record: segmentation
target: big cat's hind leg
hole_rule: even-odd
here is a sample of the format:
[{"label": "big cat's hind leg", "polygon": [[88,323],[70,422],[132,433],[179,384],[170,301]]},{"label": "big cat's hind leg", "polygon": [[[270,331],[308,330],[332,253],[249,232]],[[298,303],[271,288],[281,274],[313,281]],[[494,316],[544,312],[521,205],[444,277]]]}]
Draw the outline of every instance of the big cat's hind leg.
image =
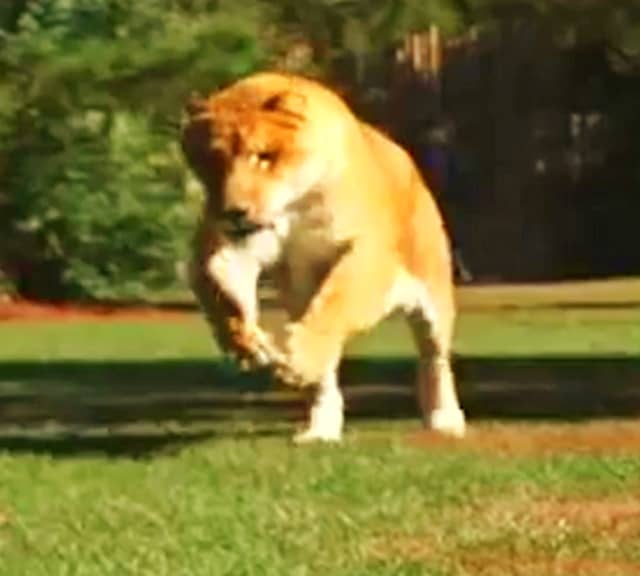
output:
[{"label": "big cat's hind leg", "polygon": [[450,328],[439,323],[433,309],[428,312],[424,310],[417,310],[410,315],[409,320],[417,347],[419,356],[419,362],[417,374],[417,394],[424,425],[428,429],[448,435],[460,437],[465,434],[465,416],[460,407],[450,360],[451,332]]}]

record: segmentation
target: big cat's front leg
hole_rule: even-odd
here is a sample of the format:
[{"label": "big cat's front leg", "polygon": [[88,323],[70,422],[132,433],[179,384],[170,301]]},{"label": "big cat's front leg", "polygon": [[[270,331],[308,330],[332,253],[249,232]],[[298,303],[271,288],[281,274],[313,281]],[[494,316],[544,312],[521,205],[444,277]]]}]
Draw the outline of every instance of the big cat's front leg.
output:
[{"label": "big cat's front leg", "polygon": [[260,262],[246,245],[237,246],[232,244],[216,245],[214,241],[213,232],[205,227],[197,236],[195,255],[192,266],[191,277],[192,288],[222,350],[236,359],[242,368],[246,369],[266,366],[282,362],[282,357],[266,332],[261,329],[258,324],[257,282],[261,267]]},{"label": "big cat's front leg", "polygon": [[289,386],[302,387],[318,385],[339,362],[343,347],[349,337],[376,324],[386,314],[390,290],[393,284],[395,268],[394,263],[386,259],[376,247],[364,246],[352,250],[343,255],[329,272],[310,302],[301,319],[287,326],[287,338],[285,346],[286,361],[275,363],[275,373],[277,378]]}]

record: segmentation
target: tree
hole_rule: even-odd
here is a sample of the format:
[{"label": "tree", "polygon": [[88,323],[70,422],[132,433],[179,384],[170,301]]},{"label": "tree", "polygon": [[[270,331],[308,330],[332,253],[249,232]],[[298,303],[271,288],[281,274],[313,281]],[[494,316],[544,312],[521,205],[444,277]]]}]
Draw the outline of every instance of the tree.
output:
[{"label": "tree", "polygon": [[13,2],[3,6],[0,63],[0,221],[5,233],[0,254],[2,265],[24,295],[42,297],[65,296],[139,298],[158,287],[176,282],[175,266],[184,257],[190,213],[185,198],[187,177],[176,149],[181,108],[189,92],[207,89],[256,67],[264,56],[260,42],[261,14],[258,5],[243,7],[231,2],[149,0],[141,4],[118,0],[51,0],[47,2]]}]

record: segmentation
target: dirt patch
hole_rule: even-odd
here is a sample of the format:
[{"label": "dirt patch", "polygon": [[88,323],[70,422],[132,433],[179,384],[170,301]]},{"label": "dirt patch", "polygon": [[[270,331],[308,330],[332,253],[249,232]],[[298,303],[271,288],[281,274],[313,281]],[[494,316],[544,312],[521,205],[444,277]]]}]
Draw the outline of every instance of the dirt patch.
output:
[{"label": "dirt patch", "polygon": [[97,305],[46,304],[19,300],[17,301],[8,300],[0,302],[0,322],[51,321],[56,322],[65,321],[115,321],[124,319],[141,320],[183,320],[194,314],[192,310],[177,307],[131,306]]},{"label": "dirt patch", "polygon": [[634,524],[640,529],[640,500],[629,498],[625,500],[598,500],[594,501],[582,500],[562,500],[539,502],[533,506],[531,516],[546,523],[556,524],[565,522],[569,524],[595,530],[610,530]]},{"label": "dirt patch", "polygon": [[640,538],[640,491],[635,490],[623,495],[579,496],[564,496],[527,497],[526,493],[521,493],[512,498],[500,499],[490,502],[483,502],[464,509],[462,523],[472,523],[481,520],[488,525],[513,527],[528,534],[553,535],[557,538],[561,533],[570,534],[580,534],[588,538],[597,537],[600,543],[606,541],[619,543],[625,541],[634,542]]},{"label": "dirt patch", "polygon": [[407,561],[421,563],[428,562],[432,562],[438,558],[442,553],[438,544],[430,545],[426,537],[399,535],[392,534],[374,541],[371,546],[369,552],[369,556],[375,560],[380,561],[385,561],[394,558],[400,558]]},{"label": "dirt patch", "polygon": [[[392,533],[376,538],[370,549],[370,557],[378,562],[397,562],[399,558],[407,562],[445,569],[446,573],[466,576],[640,576],[640,561],[637,557],[637,544],[640,540],[640,493],[637,489],[623,494],[579,495],[543,495],[520,491],[446,511],[439,520],[426,526],[425,533],[414,535]],[[452,441],[430,434],[413,435],[410,440],[420,446],[452,449],[467,449],[516,454],[565,453],[578,449],[582,452],[605,451],[611,453],[610,441],[615,438],[616,448],[634,451],[640,449],[640,439],[633,423],[593,423],[585,425],[498,425],[474,427],[467,440]],[[455,527],[464,527],[458,535]]]},{"label": "dirt patch", "polygon": [[464,439],[451,439],[431,432],[421,431],[410,435],[407,440],[413,446],[428,449],[458,450],[510,456],[532,456],[562,454],[618,455],[633,454],[640,454],[640,422],[615,422],[600,421],[580,424],[514,424],[472,425]]},{"label": "dirt patch", "polygon": [[[624,558],[623,550],[633,548],[640,537],[640,494],[634,494],[596,499],[588,498],[554,497],[530,500],[522,495],[518,498],[487,502],[477,508],[464,508],[453,513],[461,515],[453,524],[464,525],[482,535],[489,537],[489,541],[458,545],[449,536],[446,527],[442,533],[436,526],[433,534],[413,535],[389,534],[374,541],[370,550],[371,559],[384,562],[399,558],[412,563],[444,566],[453,574],[483,576],[640,576],[640,562]],[[590,546],[584,547],[585,542],[596,542],[599,552],[592,551]]]},{"label": "dirt patch", "polygon": [[478,576],[636,576],[640,574],[640,563],[611,558],[556,556],[533,552],[521,553],[504,550],[491,550],[484,547],[469,549],[448,550],[436,545],[431,545],[428,540],[417,537],[382,538],[371,547],[370,556],[374,560],[383,562],[400,559],[413,563],[431,565],[446,565],[450,573]]},{"label": "dirt patch", "polygon": [[628,497],[624,499],[587,500],[583,499],[564,499],[546,500],[532,503],[526,515],[525,521],[545,529],[552,530],[561,527],[583,531],[599,535],[606,534],[607,538],[625,539],[640,536],[640,498],[634,497]]},{"label": "dirt patch", "polygon": [[472,574],[477,576],[632,576],[640,574],[640,564],[629,562],[614,560],[590,558],[554,558],[501,555],[497,553],[478,552],[478,553],[464,552],[455,564],[464,569],[464,573]]}]

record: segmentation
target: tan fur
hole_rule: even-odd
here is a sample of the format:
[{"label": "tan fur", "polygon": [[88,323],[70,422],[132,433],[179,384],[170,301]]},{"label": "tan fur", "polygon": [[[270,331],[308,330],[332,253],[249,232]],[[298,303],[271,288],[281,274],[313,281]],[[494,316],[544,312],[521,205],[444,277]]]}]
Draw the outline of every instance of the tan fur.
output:
[{"label": "tan fur", "polygon": [[[405,310],[415,335],[420,357],[418,395],[426,426],[461,436],[464,431],[464,416],[459,407],[449,360],[455,313],[449,242],[437,207],[408,154],[379,131],[357,119],[338,95],[320,84],[297,76],[262,73],[244,79],[202,101],[192,103],[183,138],[184,154],[207,190],[207,200],[194,248],[193,287],[222,346],[250,365],[269,365],[283,382],[299,386],[313,385],[317,389],[309,427],[303,439],[339,439],[342,426],[342,403],[335,376],[344,344],[353,334],[371,328],[393,309]],[[283,352],[277,349],[259,326],[255,289],[259,273],[270,265],[278,269],[283,297],[292,318]],[[242,210],[242,221],[255,225],[255,232],[237,237],[230,233],[227,215]]]}]

